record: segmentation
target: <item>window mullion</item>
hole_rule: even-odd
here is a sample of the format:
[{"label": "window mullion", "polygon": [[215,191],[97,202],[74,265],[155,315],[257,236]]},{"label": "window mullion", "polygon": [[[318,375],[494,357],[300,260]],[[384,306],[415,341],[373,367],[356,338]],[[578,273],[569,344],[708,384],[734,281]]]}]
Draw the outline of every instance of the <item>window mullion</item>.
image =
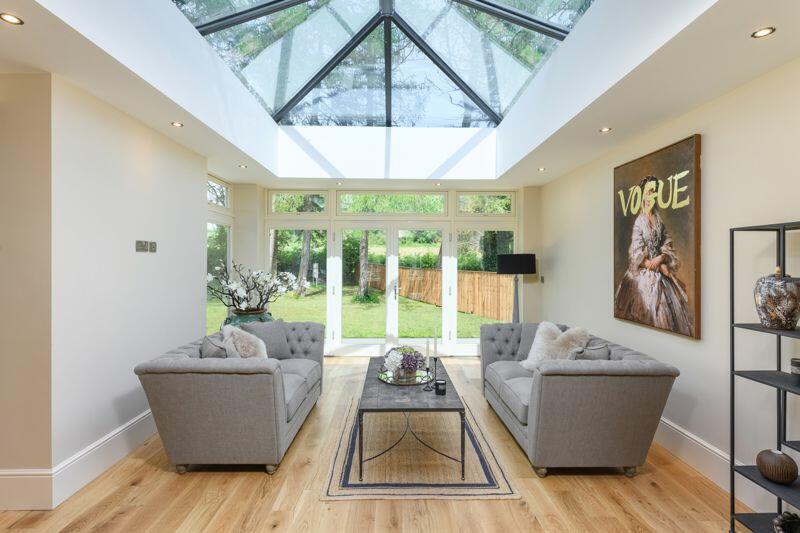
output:
[{"label": "window mullion", "polygon": [[218,19],[195,26],[199,33],[204,36],[262,17],[308,2],[309,0],[271,0],[239,12],[224,16]]}]

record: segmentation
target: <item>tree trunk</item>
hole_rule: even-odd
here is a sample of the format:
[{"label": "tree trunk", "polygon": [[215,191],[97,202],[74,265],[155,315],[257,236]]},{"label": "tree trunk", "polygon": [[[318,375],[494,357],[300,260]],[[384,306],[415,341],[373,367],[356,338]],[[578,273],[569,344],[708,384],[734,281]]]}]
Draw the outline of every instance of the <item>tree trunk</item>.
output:
[{"label": "tree trunk", "polygon": [[306,295],[306,290],[305,283],[307,279],[310,258],[311,246],[311,230],[303,230],[303,237],[301,257],[298,278],[298,287],[296,290],[296,294],[298,297],[302,297]]},{"label": "tree trunk", "polygon": [[440,269],[442,268],[443,250],[443,244],[440,244],[440,245],[435,266],[435,268]]},{"label": "tree trunk", "polygon": [[359,278],[358,297],[363,298],[367,296],[369,289],[369,276],[368,253],[368,245],[369,231],[364,229],[360,242],[359,251]]}]

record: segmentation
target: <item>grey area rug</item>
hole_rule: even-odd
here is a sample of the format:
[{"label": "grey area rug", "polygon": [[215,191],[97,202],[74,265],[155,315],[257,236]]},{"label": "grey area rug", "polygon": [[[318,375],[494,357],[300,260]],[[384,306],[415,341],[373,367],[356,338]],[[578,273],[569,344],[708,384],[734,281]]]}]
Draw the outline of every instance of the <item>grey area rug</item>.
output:
[{"label": "grey area rug", "polygon": [[349,407],[321,499],[326,500],[373,499],[515,499],[520,497],[511,484],[469,407],[465,402],[466,413],[465,480],[461,479],[460,463],[452,459],[460,459],[460,420],[457,413],[365,413],[364,418],[364,457],[372,459],[364,463],[363,481],[358,480],[358,440],[356,420],[357,404],[354,400]]}]

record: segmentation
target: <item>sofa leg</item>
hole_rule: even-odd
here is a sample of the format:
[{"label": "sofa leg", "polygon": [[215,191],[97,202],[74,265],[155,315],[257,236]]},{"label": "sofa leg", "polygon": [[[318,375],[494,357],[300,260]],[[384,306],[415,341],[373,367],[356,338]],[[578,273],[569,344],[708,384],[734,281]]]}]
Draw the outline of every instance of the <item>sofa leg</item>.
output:
[{"label": "sofa leg", "polygon": [[176,465],[176,472],[181,475],[186,473],[187,469],[187,465]]},{"label": "sofa leg", "polygon": [[277,469],[277,466],[275,465],[265,465],[265,469],[266,473],[271,475],[275,473]]},{"label": "sofa leg", "polygon": [[637,472],[637,467],[623,467],[623,471],[625,476],[629,478],[632,478],[636,476]]},{"label": "sofa leg", "polygon": [[548,469],[545,467],[534,467],[534,470],[536,474],[539,478],[545,478],[548,474]]}]

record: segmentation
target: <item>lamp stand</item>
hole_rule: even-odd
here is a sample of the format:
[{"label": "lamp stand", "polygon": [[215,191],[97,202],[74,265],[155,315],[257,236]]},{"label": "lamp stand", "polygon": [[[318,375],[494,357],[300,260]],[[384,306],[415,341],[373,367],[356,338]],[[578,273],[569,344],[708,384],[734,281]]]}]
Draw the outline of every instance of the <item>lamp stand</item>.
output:
[{"label": "lamp stand", "polygon": [[514,276],[514,291],[513,308],[512,323],[519,323],[520,319],[519,314],[519,286],[518,281],[519,277],[517,273]]}]

